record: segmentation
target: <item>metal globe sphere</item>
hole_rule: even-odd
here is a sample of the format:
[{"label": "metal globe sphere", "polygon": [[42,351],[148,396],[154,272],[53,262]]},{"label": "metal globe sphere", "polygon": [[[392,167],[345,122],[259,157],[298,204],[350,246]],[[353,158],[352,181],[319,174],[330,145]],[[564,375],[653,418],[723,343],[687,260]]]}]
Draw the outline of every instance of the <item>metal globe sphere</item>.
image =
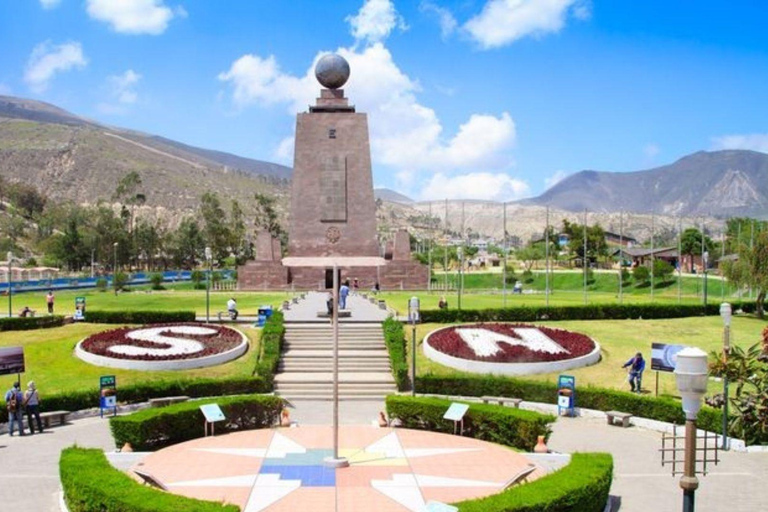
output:
[{"label": "metal globe sphere", "polygon": [[343,86],[347,81],[350,75],[350,67],[348,63],[344,58],[337,54],[326,54],[318,62],[315,69],[315,74],[318,81],[323,87],[330,89],[337,89]]}]

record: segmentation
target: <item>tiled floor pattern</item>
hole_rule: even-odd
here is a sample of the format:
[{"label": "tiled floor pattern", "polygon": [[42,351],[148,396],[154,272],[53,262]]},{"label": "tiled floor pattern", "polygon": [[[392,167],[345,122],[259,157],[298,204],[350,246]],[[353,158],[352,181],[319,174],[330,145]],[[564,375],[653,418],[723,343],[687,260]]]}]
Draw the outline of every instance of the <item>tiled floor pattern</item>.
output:
[{"label": "tiled floor pattern", "polygon": [[[380,428],[365,426],[340,426],[339,453],[350,460],[350,467],[333,470],[323,465],[323,459],[332,454],[332,428],[325,426],[305,426],[296,428],[251,431],[195,440],[170,447],[147,456],[140,465],[142,471],[148,472],[176,493],[196,498],[238,504],[244,512],[310,511],[315,512],[374,510],[381,512],[422,511],[429,500],[447,503],[499,493],[512,477],[530,462],[524,455],[494,444],[456,436],[403,429]],[[537,468],[533,478],[545,472]]]}]

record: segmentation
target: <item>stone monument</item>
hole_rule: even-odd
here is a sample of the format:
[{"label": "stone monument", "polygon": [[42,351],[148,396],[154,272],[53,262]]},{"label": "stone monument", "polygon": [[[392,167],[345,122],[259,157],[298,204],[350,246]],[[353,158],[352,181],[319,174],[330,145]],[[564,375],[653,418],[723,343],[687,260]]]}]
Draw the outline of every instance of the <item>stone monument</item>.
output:
[{"label": "stone monument", "polygon": [[427,289],[430,269],[411,260],[408,232],[403,231],[396,234],[392,260],[381,259],[377,236],[367,115],[356,111],[344,94],[343,86],[350,76],[349,64],[342,56],[331,54],[320,58],[315,69],[316,77],[323,87],[315,105],[297,116],[288,249],[288,257],[280,259],[280,246],[265,233],[260,233],[257,241],[256,260],[240,268],[238,273],[240,289],[324,289],[332,287],[334,263],[338,266],[341,280],[357,278],[362,289],[370,289],[378,281],[383,289]]}]

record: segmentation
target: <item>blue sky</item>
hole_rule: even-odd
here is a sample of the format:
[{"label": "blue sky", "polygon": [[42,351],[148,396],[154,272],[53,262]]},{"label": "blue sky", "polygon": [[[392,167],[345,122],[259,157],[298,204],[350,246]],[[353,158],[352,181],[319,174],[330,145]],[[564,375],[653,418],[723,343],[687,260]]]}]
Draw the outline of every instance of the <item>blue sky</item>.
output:
[{"label": "blue sky", "polygon": [[759,1],[543,0],[338,0],[334,2],[269,0],[234,1],[188,0],[7,0],[0,5],[0,93],[43,100],[101,122],[160,135],[194,145],[291,165],[295,113],[306,109],[320,89],[312,74],[314,62],[324,52],[337,51],[349,59],[353,73],[345,91],[359,110],[369,114],[375,183],[420,199],[469,198],[508,200],[539,194],[551,183],[581,169],[628,171],[656,167],[698,150],[741,148],[768,152],[768,41],[763,24],[768,15],[768,3]]}]

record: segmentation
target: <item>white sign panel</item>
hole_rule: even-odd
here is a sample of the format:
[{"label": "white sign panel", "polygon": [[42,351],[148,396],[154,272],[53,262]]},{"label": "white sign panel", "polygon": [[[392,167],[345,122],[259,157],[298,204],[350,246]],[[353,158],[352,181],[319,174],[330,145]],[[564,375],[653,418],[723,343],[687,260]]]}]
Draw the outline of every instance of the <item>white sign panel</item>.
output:
[{"label": "white sign panel", "polygon": [[225,420],[225,417],[218,404],[207,404],[200,406],[200,409],[204,415],[206,419],[206,421],[211,423]]},{"label": "white sign panel", "polygon": [[442,418],[454,421],[461,421],[470,406],[468,404],[452,403]]}]

